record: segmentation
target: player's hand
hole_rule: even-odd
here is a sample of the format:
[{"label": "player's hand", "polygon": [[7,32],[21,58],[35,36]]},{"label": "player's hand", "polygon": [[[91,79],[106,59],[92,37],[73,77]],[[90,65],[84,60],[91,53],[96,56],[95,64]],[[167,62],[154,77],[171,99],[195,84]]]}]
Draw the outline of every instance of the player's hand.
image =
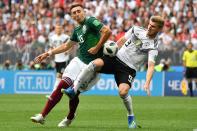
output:
[{"label": "player's hand", "polygon": [[44,53],[38,56],[34,59],[34,63],[40,63],[50,55],[46,52],[47,53]]},{"label": "player's hand", "polygon": [[151,94],[149,85],[145,83],[144,88],[144,89],[149,97]]},{"label": "player's hand", "polygon": [[90,48],[88,51],[89,53],[94,55],[97,54],[98,50],[99,52],[98,48],[94,47]]}]

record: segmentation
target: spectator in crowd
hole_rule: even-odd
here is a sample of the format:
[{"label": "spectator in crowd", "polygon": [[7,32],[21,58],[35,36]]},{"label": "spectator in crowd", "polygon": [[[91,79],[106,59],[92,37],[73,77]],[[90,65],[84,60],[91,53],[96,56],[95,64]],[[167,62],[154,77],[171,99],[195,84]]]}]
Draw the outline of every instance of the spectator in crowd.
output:
[{"label": "spectator in crowd", "polygon": [[166,60],[162,69],[162,71],[167,71],[171,72],[174,71],[171,67],[171,59],[170,58]]},{"label": "spectator in crowd", "polygon": [[35,65],[34,61],[30,61],[29,66],[29,68],[27,69],[31,70],[35,70],[36,68],[35,69]]},{"label": "spectator in crowd", "polygon": [[183,61],[183,65],[185,68],[185,76],[188,82],[188,86],[190,91],[190,95],[192,98],[194,94],[193,93],[193,88],[192,81],[194,80],[197,86],[197,50],[193,50],[193,44],[191,43],[190,42],[187,46],[187,50],[184,51],[182,59]]},{"label": "spectator in crowd", "polygon": [[[61,80],[63,72],[69,61],[69,56],[68,52],[62,52],[64,53],[57,54],[53,57],[56,57],[54,58],[56,71],[57,72],[56,75],[56,80],[54,85],[53,90],[54,91]],[[54,34],[49,36],[50,42],[49,41],[50,47],[51,49],[55,48],[66,42],[68,39],[69,41],[69,36],[65,34],[62,32],[63,28],[60,24],[56,24],[55,28],[55,32]],[[47,98],[51,96],[47,95]]]},{"label": "spectator in crowd", "polygon": [[25,67],[22,62],[21,60],[18,60],[15,66],[15,70],[24,70],[25,68]]},{"label": "spectator in crowd", "polygon": [[165,63],[165,59],[161,59],[159,64],[155,66],[155,71],[160,72],[162,71]]},{"label": "spectator in crowd", "polygon": [[12,69],[10,60],[6,60],[3,65],[3,70],[11,70]]}]

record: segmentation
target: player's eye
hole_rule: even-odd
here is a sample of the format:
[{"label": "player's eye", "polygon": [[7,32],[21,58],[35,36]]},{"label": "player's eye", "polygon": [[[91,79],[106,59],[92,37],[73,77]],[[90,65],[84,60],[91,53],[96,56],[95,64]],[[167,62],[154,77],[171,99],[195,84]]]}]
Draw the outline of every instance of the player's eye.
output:
[{"label": "player's eye", "polygon": [[79,10],[77,10],[77,13],[81,13],[81,11]]}]

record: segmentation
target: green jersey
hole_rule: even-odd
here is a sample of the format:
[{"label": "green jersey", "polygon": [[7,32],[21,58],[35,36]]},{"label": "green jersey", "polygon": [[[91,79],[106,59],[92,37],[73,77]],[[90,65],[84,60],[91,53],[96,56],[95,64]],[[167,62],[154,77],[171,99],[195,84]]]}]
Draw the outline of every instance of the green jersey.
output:
[{"label": "green jersey", "polygon": [[87,64],[93,60],[102,56],[103,54],[103,49],[101,48],[98,52],[98,53],[94,55],[89,53],[88,52],[88,51],[90,48],[95,46],[98,42],[100,38],[100,30],[103,26],[103,24],[95,18],[93,17],[86,17],[83,23],[75,28],[72,35],[70,39],[72,41],[74,41],[79,43],[79,48],[77,52],[77,56],[78,56],[80,60]]}]

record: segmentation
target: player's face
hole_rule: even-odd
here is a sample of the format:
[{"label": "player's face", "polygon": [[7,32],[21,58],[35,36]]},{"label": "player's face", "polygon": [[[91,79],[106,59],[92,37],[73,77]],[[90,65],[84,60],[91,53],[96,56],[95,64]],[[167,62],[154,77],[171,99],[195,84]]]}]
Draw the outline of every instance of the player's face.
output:
[{"label": "player's face", "polygon": [[85,13],[82,7],[78,6],[71,9],[71,15],[73,19],[79,23],[83,22],[85,18]]},{"label": "player's face", "polygon": [[158,23],[152,22],[151,19],[148,26],[147,35],[151,37],[155,37],[157,34],[161,29],[157,24]]},{"label": "player's face", "polygon": [[62,30],[61,26],[56,26],[55,29],[56,34],[60,35]]}]

